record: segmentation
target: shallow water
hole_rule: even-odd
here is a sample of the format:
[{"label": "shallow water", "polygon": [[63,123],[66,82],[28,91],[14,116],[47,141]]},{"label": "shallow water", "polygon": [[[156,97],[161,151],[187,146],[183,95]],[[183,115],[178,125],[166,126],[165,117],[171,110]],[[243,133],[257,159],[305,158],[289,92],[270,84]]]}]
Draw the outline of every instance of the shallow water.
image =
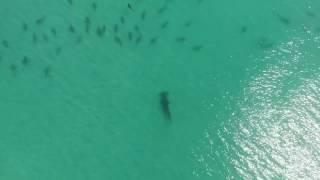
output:
[{"label": "shallow water", "polygon": [[[319,1],[269,1],[261,2],[250,0],[244,2],[196,0],[162,0],[102,1],[67,0],[45,1],[38,0],[22,1],[3,0],[0,9],[0,110],[0,179],[11,180],[20,179],[140,179],[173,179],[315,179],[320,176],[319,135],[320,101],[318,97],[319,89],[320,8]],[[166,117],[160,104],[160,94],[164,91],[168,92],[169,107],[171,120]]]}]

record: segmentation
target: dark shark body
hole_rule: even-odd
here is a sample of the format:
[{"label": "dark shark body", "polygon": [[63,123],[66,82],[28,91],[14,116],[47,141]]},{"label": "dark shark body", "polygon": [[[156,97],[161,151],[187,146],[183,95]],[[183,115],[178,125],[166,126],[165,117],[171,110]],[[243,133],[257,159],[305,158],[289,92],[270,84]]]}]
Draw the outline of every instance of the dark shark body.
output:
[{"label": "dark shark body", "polygon": [[166,119],[171,120],[171,113],[169,105],[170,104],[168,94],[169,93],[165,91],[161,91],[163,92],[160,92],[160,103],[162,111],[162,112],[164,115]]}]

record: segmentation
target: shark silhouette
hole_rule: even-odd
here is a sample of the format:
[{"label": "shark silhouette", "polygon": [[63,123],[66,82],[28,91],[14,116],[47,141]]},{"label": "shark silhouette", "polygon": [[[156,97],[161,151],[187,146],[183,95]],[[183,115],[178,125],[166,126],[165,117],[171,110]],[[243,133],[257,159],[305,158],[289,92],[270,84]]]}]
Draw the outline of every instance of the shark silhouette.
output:
[{"label": "shark silhouette", "polygon": [[161,108],[163,113],[166,118],[166,119],[171,120],[171,113],[169,105],[170,104],[168,95],[169,95],[167,91],[164,91],[160,92],[160,102]]}]

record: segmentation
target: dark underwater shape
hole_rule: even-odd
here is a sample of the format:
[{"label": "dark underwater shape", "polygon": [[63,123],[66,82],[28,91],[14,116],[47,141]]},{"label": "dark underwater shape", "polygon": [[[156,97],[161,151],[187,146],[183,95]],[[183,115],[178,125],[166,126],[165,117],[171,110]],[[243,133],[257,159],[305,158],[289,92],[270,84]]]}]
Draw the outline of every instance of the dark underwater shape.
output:
[{"label": "dark underwater shape", "polygon": [[26,56],[25,55],[22,59],[21,63],[23,64],[21,65],[27,66],[30,62],[29,58]]},{"label": "dark underwater shape", "polygon": [[176,42],[180,43],[184,43],[186,40],[186,38],[184,37],[177,37],[176,40]]},{"label": "dark underwater shape", "polygon": [[133,9],[131,5],[131,4],[128,3],[127,7],[131,10],[133,11]]},{"label": "dark underwater shape", "polygon": [[51,66],[46,66],[43,71],[45,78],[47,78],[51,77],[52,71],[52,70]]},{"label": "dark underwater shape", "polygon": [[153,45],[153,44],[157,43],[158,39],[158,37],[152,37],[149,42],[149,45]]},{"label": "dark underwater shape", "polygon": [[145,20],[146,14],[146,10],[144,10],[141,14],[140,18],[142,19],[140,20]]},{"label": "dark underwater shape", "polygon": [[143,36],[142,38],[142,35],[140,35],[136,38],[135,43],[136,45],[140,44],[142,40]]},{"label": "dark underwater shape", "polygon": [[75,33],[75,29],[73,25],[71,23],[69,26],[69,32],[71,33]]},{"label": "dark underwater shape", "polygon": [[120,18],[120,20],[121,24],[125,24],[125,19],[122,15]]},{"label": "dark underwater shape", "polygon": [[95,12],[97,8],[97,5],[94,1],[91,5],[92,8]]},{"label": "dark underwater shape", "polygon": [[129,41],[132,41],[133,36],[131,32],[128,32],[128,37]]},{"label": "dark underwater shape", "polygon": [[9,44],[7,40],[3,40],[2,43],[3,47],[8,48],[9,48]]},{"label": "dark underwater shape", "polygon": [[10,70],[13,74],[14,75],[16,75],[17,71],[17,66],[14,64],[10,64],[9,68]]},{"label": "dark underwater shape", "polygon": [[168,25],[169,23],[170,22],[166,21],[162,23],[160,27],[162,28],[160,29],[165,29]]},{"label": "dark underwater shape", "polygon": [[73,0],[67,0],[70,5],[74,4],[73,3]]},{"label": "dark underwater shape", "polygon": [[189,20],[185,22],[184,25],[186,27],[190,27],[192,25],[192,21],[190,20]]},{"label": "dark underwater shape", "polygon": [[137,33],[141,33],[140,29],[138,25],[136,25],[135,24],[134,29]]},{"label": "dark underwater shape", "polygon": [[45,42],[48,42],[49,41],[48,36],[44,33],[43,32],[42,37]]},{"label": "dark underwater shape", "polygon": [[115,43],[116,43],[120,46],[122,46],[122,39],[121,41],[120,37],[116,36],[114,38]]},{"label": "dark underwater shape", "polygon": [[118,33],[118,25],[116,24],[115,23],[113,29],[114,33]]},{"label": "dark underwater shape", "polygon": [[161,14],[167,10],[167,6],[166,5],[164,6],[159,9],[158,8],[158,12],[157,10],[158,14]]},{"label": "dark underwater shape", "polygon": [[62,51],[61,47],[56,47],[55,49],[55,53],[56,55],[60,55],[61,53],[61,49]]},{"label": "dark underwater shape", "polygon": [[26,31],[24,32],[28,31],[28,24],[27,23],[23,23],[22,26],[23,31]]},{"label": "dark underwater shape", "polygon": [[278,14],[277,16],[281,23],[287,25],[289,25],[291,22],[289,18],[282,16]]},{"label": "dark underwater shape", "polygon": [[196,52],[201,51],[199,50],[203,49],[203,46],[201,45],[196,45],[192,47],[192,50]]},{"label": "dark underwater shape", "polygon": [[57,35],[57,31],[56,30],[53,26],[51,29],[52,30],[50,30],[52,35],[55,36]]},{"label": "dark underwater shape", "polygon": [[259,39],[257,43],[260,48],[265,49],[271,48],[273,45],[273,44],[270,40],[265,37],[263,37]]},{"label": "dark underwater shape", "polygon": [[79,36],[76,38],[76,43],[79,44],[83,41],[83,37],[81,35],[77,35]]},{"label": "dark underwater shape", "polygon": [[91,21],[89,17],[87,15],[85,18],[85,29],[86,33],[89,33],[90,31],[91,25]]},{"label": "dark underwater shape", "polygon": [[33,43],[36,44],[38,42],[38,38],[36,33],[33,33],[32,38]]},{"label": "dark underwater shape", "polygon": [[163,114],[167,120],[171,120],[171,113],[169,105],[170,104],[169,99],[169,95],[167,91],[163,91],[161,92],[160,93],[160,101],[161,109]]},{"label": "dark underwater shape", "polygon": [[316,17],[316,14],[315,13],[310,11],[306,11],[306,15],[309,17],[314,18]]},{"label": "dark underwater shape", "polygon": [[97,33],[98,37],[103,37],[106,31],[106,26],[104,25],[100,27],[98,26],[96,30],[96,35]]},{"label": "dark underwater shape", "polygon": [[246,33],[248,29],[247,26],[242,26],[240,32],[242,33]]},{"label": "dark underwater shape", "polygon": [[43,16],[41,17],[36,20],[36,24],[38,25],[42,25],[45,21],[46,18],[47,17]]}]

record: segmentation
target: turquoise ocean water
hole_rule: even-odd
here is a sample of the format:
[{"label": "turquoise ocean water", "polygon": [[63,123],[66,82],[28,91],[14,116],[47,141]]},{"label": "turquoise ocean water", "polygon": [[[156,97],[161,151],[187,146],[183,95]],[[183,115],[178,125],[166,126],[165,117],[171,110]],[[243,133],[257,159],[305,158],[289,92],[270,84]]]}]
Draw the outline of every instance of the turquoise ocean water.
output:
[{"label": "turquoise ocean water", "polygon": [[[17,1],[1,0],[0,10],[0,180],[158,180],[289,179],[319,179],[320,175],[320,50],[320,1],[312,0],[227,1],[204,0],[88,0],[39,0]],[[164,91],[168,92],[169,108],[171,115],[171,121],[164,116],[159,94]]]}]

